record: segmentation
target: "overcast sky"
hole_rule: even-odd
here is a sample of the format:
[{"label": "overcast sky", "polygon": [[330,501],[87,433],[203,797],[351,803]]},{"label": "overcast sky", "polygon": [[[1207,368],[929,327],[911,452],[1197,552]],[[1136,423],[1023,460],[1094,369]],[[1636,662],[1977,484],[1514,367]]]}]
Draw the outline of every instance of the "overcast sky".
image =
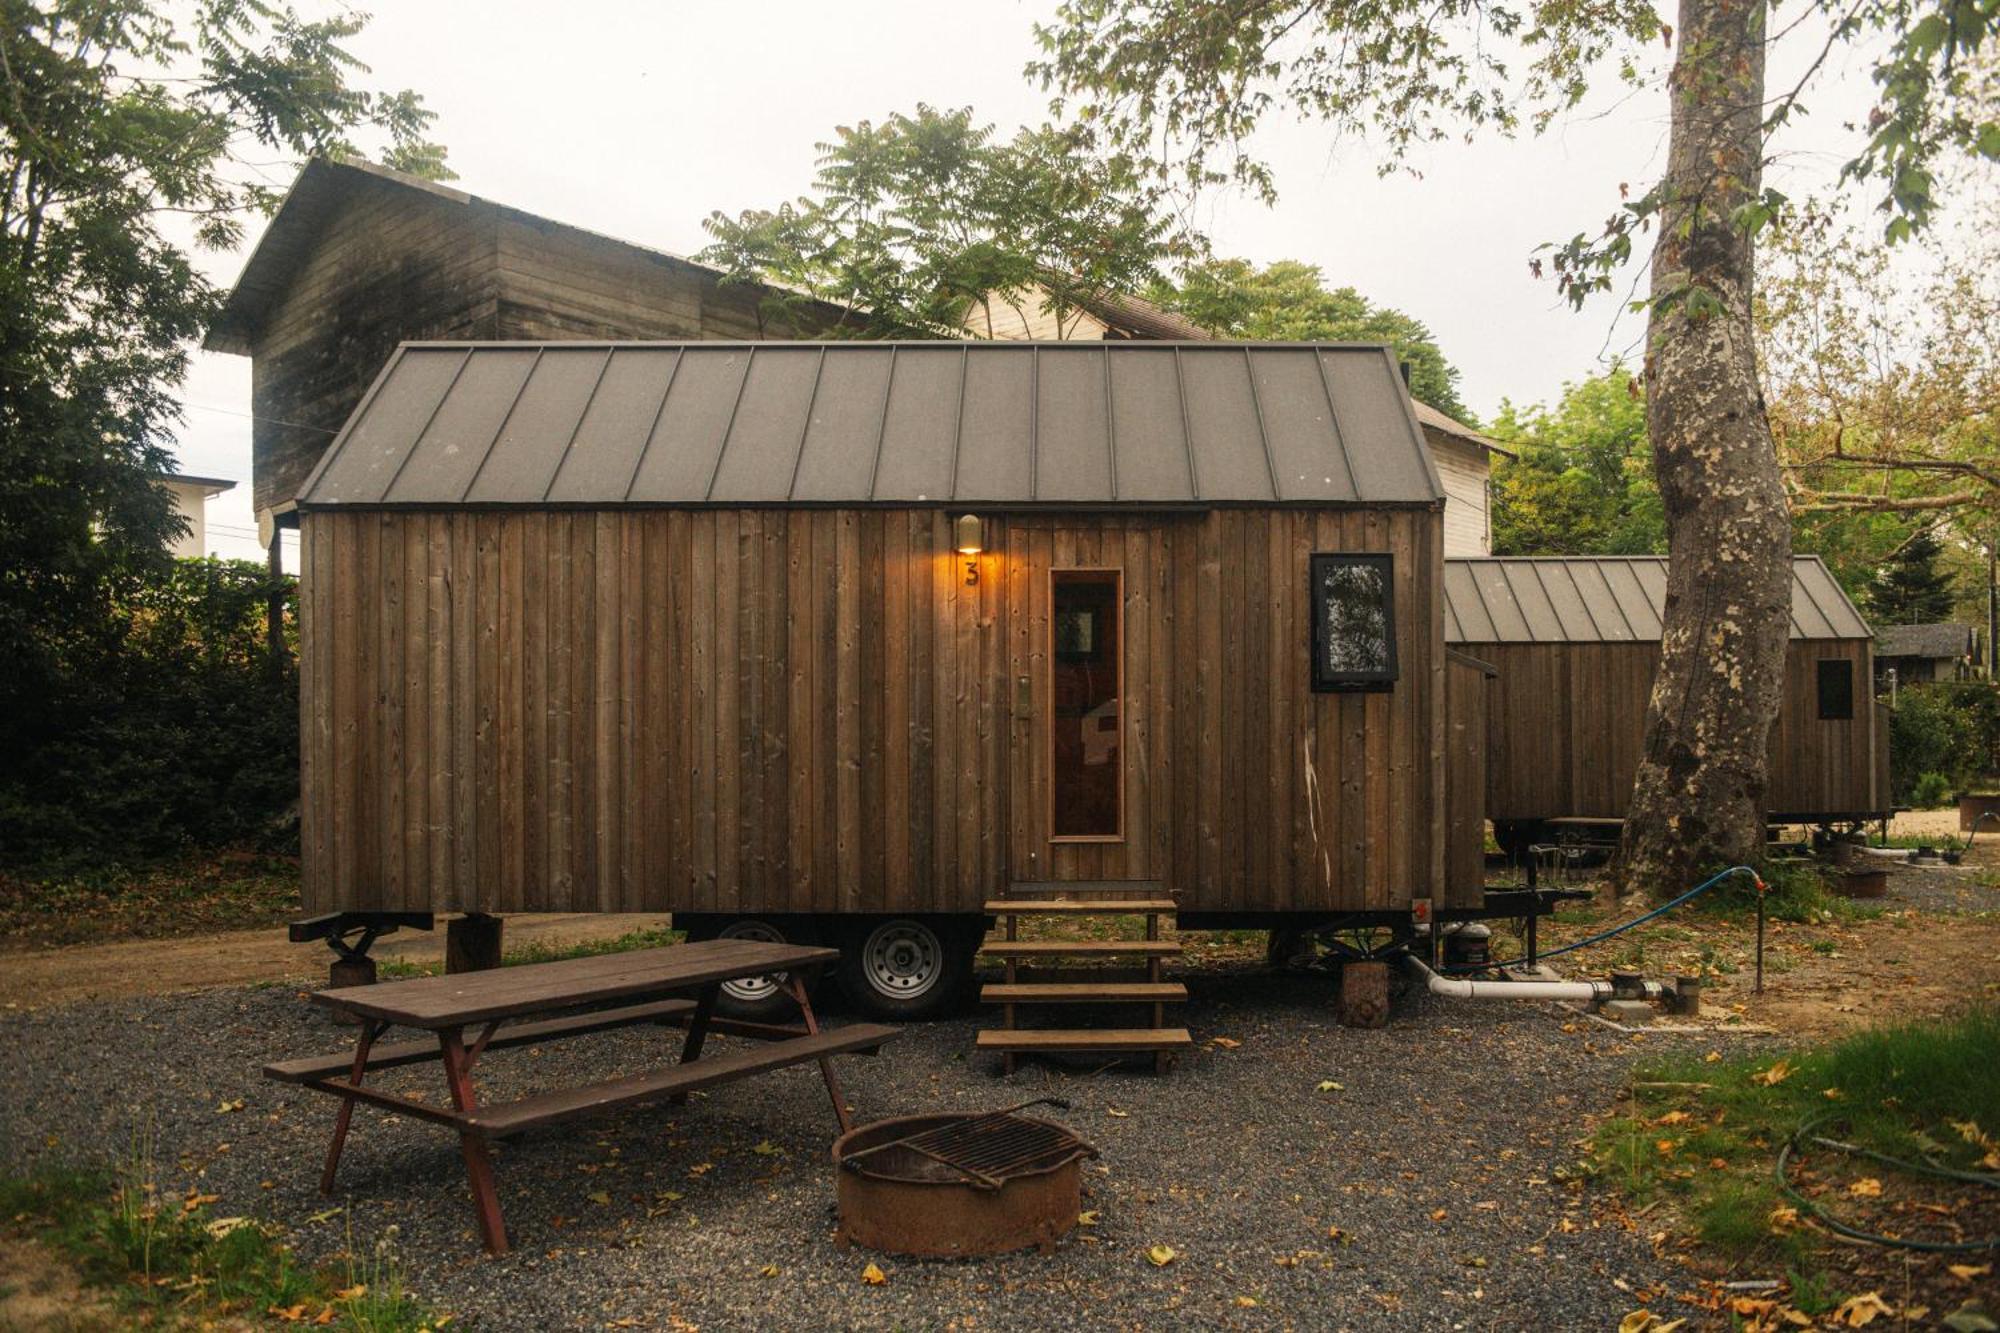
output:
[{"label": "overcast sky", "polygon": [[[379,87],[416,87],[440,116],[435,131],[467,191],[632,241],[690,255],[705,243],[700,221],[711,211],[771,205],[806,191],[817,143],[837,125],[917,105],[968,106],[1003,129],[1044,120],[1047,98],[1021,76],[1035,49],[1030,25],[1053,10],[1052,0],[943,4],[930,0],[701,4],[400,1],[383,5],[354,47]],[[1632,346],[1638,329],[1608,297],[1575,314],[1527,270],[1536,245],[1597,227],[1616,206],[1620,182],[1641,186],[1660,166],[1666,136],[1664,96],[1626,93],[1607,84],[1607,95],[1538,138],[1435,147],[1418,155],[1419,175],[1377,176],[1378,159],[1362,139],[1336,143],[1323,125],[1275,118],[1258,146],[1276,168],[1281,200],[1273,210],[1237,197],[1207,200],[1200,218],[1220,253],[1318,263],[1328,278],[1425,321],[1462,375],[1461,398],[1483,418],[1503,401],[1541,402]],[[179,455],[183,471],[243,483],[209,505],[210,547],[221,555],[257,555],[250,501],[249,360],[201,353],[190,381]],[[1811,103],[1815,114],[1781,140],[1769,183],[1798,193],[1827,189],[1854,142],[1842,126],[1866,108],[1869,90],[1862,58],[1840,50]],[[1803,31],[1781,43],[1769,81],[1774,89],[1794,77],[1818,41]],[[232,283],[261,225],[240,254],[204,258],[217,281]]]}]

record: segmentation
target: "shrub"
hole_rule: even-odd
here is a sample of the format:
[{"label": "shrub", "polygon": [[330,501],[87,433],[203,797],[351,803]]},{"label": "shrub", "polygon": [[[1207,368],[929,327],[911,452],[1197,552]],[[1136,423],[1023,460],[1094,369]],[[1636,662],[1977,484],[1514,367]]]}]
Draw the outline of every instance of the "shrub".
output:
[{"label": "shrub", "polygon": [[1945,806],[1951,802],[1954,789],[1952,782],[1941,772],[1930,770],[1920,775],[1912,788],[1911,804],[1921,809],[1931,809]]},{"label": "shrub", "polygon": [[[91,632],[42,638],[36,658],[0,685],[0,752],[10,757],[0,772],[0,867],[44,873],[133,864],[187,849],[251,843],[276,852],[296,843],[285,817],[298,796],[297,680],[290,653],[274,665],[266,648],[266,606],[273,587],[267,570],[255,561],[180,560],[129,581],[94,618]],[[290,601],[293,581],[286,579],[276,591]]]},{"label": "shrub", "polygon": [[1899,692],[1891,720],[1890,751],[1893,795],[1899,804],[1915,803],[1919,783],[1929,774],[1942,775],[1950,789],[1970,787],[2000,776],[2000,684],[1991,681],[1969,680],[1913,686]]}]

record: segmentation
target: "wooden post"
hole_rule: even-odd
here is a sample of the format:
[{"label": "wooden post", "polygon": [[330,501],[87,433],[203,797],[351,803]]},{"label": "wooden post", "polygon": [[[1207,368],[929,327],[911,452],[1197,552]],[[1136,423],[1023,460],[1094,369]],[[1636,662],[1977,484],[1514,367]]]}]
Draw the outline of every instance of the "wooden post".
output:
[{"label": "wooden post", "polygon": [[273,677],[281,676],[286,656],[283,632],[284,593],[283,589],[282,530],[273,525],[267,553],[267,570],[269,578],[267,593],[266,620],[268,667]]},{"label": "wooden post", "polygon": [[1389,1008],[1388,986],[1389,976],[1388,963],[1383,960],[1347,961],[1341,968],[1339,998],[1337,1008],[1338,1019],[1346,1027],[1378,1028],[1386,1025]]},{"label": "wooden post", "polygon": [[503,918],[485,913],[470,913],[449,921],[447,928],[446,953],[446,973],[457,973],[492,969],[501,966],[503,929]]}]

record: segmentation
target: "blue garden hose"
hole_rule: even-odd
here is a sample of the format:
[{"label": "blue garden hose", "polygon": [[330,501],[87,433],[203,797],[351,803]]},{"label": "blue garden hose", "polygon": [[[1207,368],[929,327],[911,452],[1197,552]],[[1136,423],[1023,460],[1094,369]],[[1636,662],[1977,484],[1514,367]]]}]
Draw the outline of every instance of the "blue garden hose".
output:
[{"label": "blue garden hose", "polygon": [[[1553,949],[1537,951],[1537,960],[1568,953],[1613,937],[1662,915],[1704,893],[1729,877],[1740,874],[1750,874],[1760,894],[1767,888],[1758,873],[1752,867],[1737,865],[1725,869],[1672,900],[1629,921],[1576,942]],[[1492,962],[1476,965],[1461,965],[1446,971],[1480,971],[1509,967],[1526,961],[1526,956],[1501,962]]]}]

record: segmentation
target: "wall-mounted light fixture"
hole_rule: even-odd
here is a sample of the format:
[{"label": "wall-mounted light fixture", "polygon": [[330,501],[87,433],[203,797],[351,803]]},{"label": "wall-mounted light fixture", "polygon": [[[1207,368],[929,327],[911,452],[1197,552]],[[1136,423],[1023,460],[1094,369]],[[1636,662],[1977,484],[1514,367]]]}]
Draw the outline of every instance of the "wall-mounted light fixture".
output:
[{"label": "wall-mounted light fixture", "polygon": [[976,514],[963,514],[955,522],[955,543],[958,553],[966,557],[966,585],[977,585],[979,575],[977,557],[984,549],[982,520]]}]

